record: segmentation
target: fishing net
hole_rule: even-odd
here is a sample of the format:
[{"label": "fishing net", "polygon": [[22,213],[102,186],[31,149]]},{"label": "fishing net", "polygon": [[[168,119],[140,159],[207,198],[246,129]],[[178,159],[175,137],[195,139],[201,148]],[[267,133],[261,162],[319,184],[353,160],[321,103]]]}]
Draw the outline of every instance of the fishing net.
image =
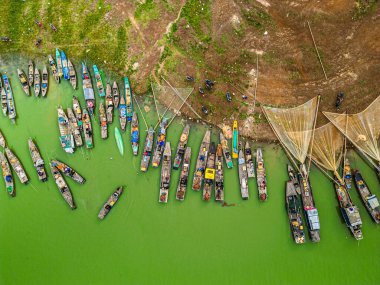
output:
[{"label": "fishing net", "polygon": [[288,150],[300,163],[304,163],[306,158],[313,131],[318,105],[318,96],[301,105],[293,108],[275,108],[267,106],[261,106],[268,120],[279,139]]},{"label": "fishing net", "polygon": [[379,114],[380,110],[380,95],[376,100],[363,111],[356,114],[341,114],[326,112],[322,112],[349,140],[360,150],[380,163],[380,118]]},{"label": "fishing net", "polygon": [[312,160],[320,166],[328,170],[333,171],[336,177],[341,180],[340,176],[337,171],[339,167],[340,163],[342,159],[344,146],[344,138],[342,134],[331,122],[319,128],[315,129],[314,133],[314,137],[312,153]]}]

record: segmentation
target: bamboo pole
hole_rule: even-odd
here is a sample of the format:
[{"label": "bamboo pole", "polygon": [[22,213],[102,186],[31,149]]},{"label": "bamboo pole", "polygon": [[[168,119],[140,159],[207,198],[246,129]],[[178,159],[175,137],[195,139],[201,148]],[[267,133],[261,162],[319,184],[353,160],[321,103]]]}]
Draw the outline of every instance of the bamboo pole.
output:
[{"label": "bamboo pole", "polygon": [[321,66],[326,80],[328,79],[324,68],[323,63],[320,56],[315,40],[313,35],[309,21],[307,21],[307,22],[309,29],[312,39],[314,46],[315,49]]},{"label": "bamboo pole", "polygon": [[259,73],[258,58],[258,54],[256,54],[256,82],[254,92],[254,100],[253,111],[255,110],[256,102],[257,91],[258,83]]},{"label": "bamboo pole", "polygon": [[317,106],[315,113],[315,116],[313,126],[311,141],[311,143],[309,155],[309,161],[307,169],[306,168],[307,172],[306,175],[307,175],[306,179],[308,179],[311,165],[312,149],[313,151],[314,139],[315,129],[317,120],[317,116],[320,102],[320,95],[318,95],[318,99]]},{"label": "bamboo pole", "polygon": [[152,83],[151,82],[151,86],[154,99],[155,106],[158,117],[158,121],[160,122],[160,116],[158,110],[157,104],[154,91]]},{"label": "bamboo pole", "polygon": [[137,100],[135,96],[133,96],[134,99],[137,105],[141,115],[146,126],[146,130],[148,130],[148,126],[144,116]]}]

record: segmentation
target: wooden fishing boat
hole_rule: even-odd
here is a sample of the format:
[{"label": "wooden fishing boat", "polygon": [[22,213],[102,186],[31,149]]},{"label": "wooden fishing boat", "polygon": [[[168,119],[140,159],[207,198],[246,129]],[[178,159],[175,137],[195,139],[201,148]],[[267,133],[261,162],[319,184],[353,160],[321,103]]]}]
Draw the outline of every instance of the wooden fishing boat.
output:
[{"label": "wooden fishing boat", "polygon": [[56,56],[57,72],[59,77],[62,78],[63,74],[62,65],[62,60],[61,55],[58,49],[56,47]]},{"label": "wooden fishing boat", "polygon": [[22,70],[18,69],[17,70],[18,77],[21,83],[22,87],[24,91],[27,96],[30,96],[30,93],[28,80],[26,76]]},{"label": "wooden fishing boat", "polygon": [[8,77],[5,75],[3,75],[4,87],[6,93],[7,101],[8,112],[8,116],[14,123],[16,116],[16,110],[14,102],[13,95],[10,83]]},{"label": "wooden fishing boat", "polygon": [[72,109],[71,108],[67,108],[67,113],[68,117],[69,125],[72,135],[73,135],[76,147],[79,147],[83,145],[83,141],[81,136],[81,132],[76,118]]},{"label": "wooden fishing boat", "polygon": [[108,214],[112,208],[116,203],[119,199],[121,195],[123,192],[123,187],[121,186],[119,187],[118,187],[116,191],[114,191],[102,208],[99,213],[98,216],[99,219],[103,220]]},{"label": "wooden fishing boat", "polygon": [[169,190],[171,175],[171,151],[170,142],[166,142],[163,156],[163,160],[161,172],[160,193],[159,198],[159,202],[163,203],[167,203],[168,198]]},{"label": "wooden fishing boat", "polygon": [[70,207],[72,208],[70,209],[76,209],[76,206],[74,202],[72,194],[68,186],[63,178],[61,174],[56,167],[51,164],[50,163],[51,172],[54,178],[56,184],[62,196]]},{"label": "wooden fishing boat", "polygon": [[69,121],[64,111],[60,106],[57,111],[58,111],[58,124],[60,133],[60,137],[59,137],[62,148],[64,149],[66,153],[73,153],[75,148],[73,135],[72,134],[70,126]]},{"label": "wooden fishing boat", "polygon": [[190,130],[190,125],[187,124],[184,128],[180,137],[177,148],[173,166],[173,169],[178,169],[180,166],[187,146],[188,138]]},{"label": "wooden fishing boat", "polygon": [[351,189],[352,181],[352,177],[350,163],[348,159],[349,158],[345,158],[344,163],[343,173],[344,179],[345,184],[347,189],[349,190]]},{"label": "wooden fishing boat", "polygon": [[116,81],[113,82],[112,91],[114,106],[114,108],[118,108],[119,104],[119,91],[118,86],[116,82]]},{"label": "wooden fishing boat", "polygon": [[246,163],[247,169],[248,178],[253,178],[255,177],[255,173],[254,169],[255,167],[254,163],[251,149],[250,145],[248,141],[246,141],[245,145],[245,149],[244,151]]},{"label": "wooden fishing boat", "polygon": [[82,119],[83,125],[83,129],[85,140],[86,148],[91,149],[89,148],[93,148],[93,133],[92,129],[91,120],[88,112],[86,108],[84,108],[83,111]]},{"label": "wooden fishing boat", "polygon": [[338,180],[335,180],[334,186],[336,191],[337,198],[339,203],[342,216],[347,226],[357,241],[363,239],[362,229],[362,221],[359,213],[359,209],[353,203],[350,196],[349,192],[341,184]]},{"label": "wooden fishing boat", "polygon": [[68,67],[70,83],[74,90],[76,90],[77,86],[77,78],[75,69],[73,65],[69,59],[68,61]]},{"label": "wooden fishing boat", "polygon": [[124,77],[124,87],[125,91],[126,107],[126,111],[127,121],[131,121],[132,120],[133,112],[133,104],[132,95],[133,97],[132,91],[128,77]]},{"label": "wooden fishing boat", "polygon": [[106,113],[103,102],[100,102],[99,107],[99,120],[101,133],[101,137],[102,139],[106,139],[108,136],[108,129]]},{"label": "wooden fishing boat", "polygon": [[14,153],[8,148],[5,148],[5,152],[8,160],[12,168],[17,175],[21,183],[26,184],[27,184],[29,180],[25,171],[21,163]]},{"label": "wooden fishing boat", "polygon": [[248,176],[246,163],[243,151],[241,150],[239,151],[238,166],[238,171],[239,175],[240,187],[242,199],[246,200],[249,199],[248,179]]},{"label": "wooden fishing boat", "polygon": [[236,120],[234,120],[233,125],[233,133],[232,150],[232,158],[238,158],[239,154],[238,145],[239,145],[238,140],[238,124]]},{"label": "wooden fishing boat", "polygon": [[137,114],[135,111],[133,114],[131,125],[131,143],[132,147],[133,155],[137,156],[138,155],[139,143],[139,123],[138,119]]},{"label": "wooden fishing boat", "polygon": [[84,96],[88,110],[88,111],[91,117],[94,113],[95,103],[95,98],[93,89],[90,75],[86,66],[83,62],[82,65],[82,76],[83,86]]},{"label": "wooden fishing boat", "polygon": [[0,91],[1,99],[2,111],[4,116],[7,116],[8,110],[7,97],[6,93],[5,88],[6,87],[2,86],[2,81],[0,77]]},{"label": "wooden fishing boat", "polygon": [[36,97],[38,97],[40,93],[41,89],[41,79],[39,71],[36,66],[34,73],[34,92]]},{"label": "wooden fishing boat", "polygon": [[69,80],[70,78],[69,72],[68,61],[66,56],[63,50],[62,49],[61,54],[62,68],[63,76],[65,80]]},{"label": "wooden fishing boat", "polygon": [[223,133],[220,133],[220,142],[222,147],[224,158],[226,162],[227,168],[232,168],[233,166],[233,164],[229,148],[228,144],[228,140],[224,137]]},{"label": "wooden fishing boat", "polygon": [[188,178],[190,169],[191,153],[191,149],[190,147],[186,147],[181,173],[178,186],[177,188],[176,197],[177,200],[182,201],[185,199],[185,196],[189,179]]},{"label": "wooden fishing boat", "polygon": [[216,152],[215,168],[216,172],[215,173],[215,201],[218,201],[223,202],[224,200],[224,184],[223,163],[223,148],[221,144],[218,144]]},{"label": "wooden fishing boat", "polygon": [[127,118],[126,113],[127,112],[125,100],[124,94],[120,96],[119,111],[119,118],[120,126],[122,131],[125,131],[126,127]]},{"label": "wooden fishing boat", "polygon": [[0,146],[3,148],[5,148],[6,144],[6,142],[5,138],[0,130]]},{"label": "wooden fishing boat", "polygon": [[264,163],[263,156],[261,148],[257,149],[256,159],[257,167],[256,171],[257,183],[259,199],[262,201],[266,201],[267,199],[267,192],[266,173]]},{"label": "wooden fishing boat", "polygon": [[54,78],[57,83],[60,83],[60,78],[56,64],[52,56],[50,55],[48,55],[48,59],[50,67],[51,68],[52,74]]},{"label": "wooden fishing boat", "polygon": [[203,200],[208,201],[211,199],[213,187],[214,186],[215,174],[215,167],[216,149],[215,144],[216,143],[212,142],[211,143],[207,160],[205,172],[205,176],[203,190]]},{"label": "wooden fishing boat", "polygon": [[140,169],[141,171],[146,172],[148,168],[150,160],[152,153],[153,146],[154,134],[155,132],[153,127],[151,126],[148,131],[145,142],[142,157]]},{"label": "wooden fishing boat", "polygon": [[43,97],[45,97],[47,93],[48,87],[48,74],[46,66],[43,68],[42,77],[41,92]]},{"label": "wooden fishing boat", "polygon": [[96,65],[93,65],[94,75],[95,76],[96,86],[98,90],[100,98],[101,97],[105,97],[105,92],[104,87],[100,73]]},{"label": "wooden fishing boat", "polygon": [[358,170],[354,170],[354,179],[357,191],[358,191],[365,206],[368,212],[371,216],[372,218],[377,224],[380,223],[380,211],[379,202],[376,196],[377,195],[372,194],[369,188],[365,182],[361,174]]},{"label": "wooden fishing boat", "polygon": [[83,130],[82,113],[82,111],[79,100],[78,99],[76,96],[73,96],[73,109],[75,116],[76,117],[78,126],[81,131]]},{"label": "wooden fishing boat", "polygon": [[0,161],[2,170],[2,174],[4,179],[5,184],[7,193],[11,196],[14,197],[16,194],[14,186],[13,176],[12,175],[8,161],[2,152],[0,152]]},{"label": "wooden fishing boat", "polygon": [[44,182],[47,181],[47,176],[44,165],[44,160],[43,160],[38,148],[32,139],[30,138],[28,141],[28,145],[33,164],[37,172],[38,177],[40,181]]},{"label": "wooden fishing boat", "polygon": [[115,129],[115,138],[118,148],[119,151],[122,156],[123,156],[124,150],[122,137],[120,132],[118,128],[116,126]]},{"label": "wooden fishing boat", "polygon": [[108,124],[112,124],[113,120],[113,110],[114,106],[113,102],[113,98],[110,84],[108,83],[107,82],[106,89],[106,108],[107,120]]},{"label": "wooden fishing boat", "polygon": [[210,142],[210,138],[211,134],[210,130],[207,130],[202,141],[199,152],[197,160],[196,167],[194,174],[192,188],[195,191],[199,191],[201,188],[203,182],[203,178],[207,160]]},{"label": "wooden fishing boat", "polygon": [[285,194],[286,205],[290,226],[294,241],[298,244],[305,243],[305,237],[301,209],[301,203],[298,195],[295,189],[292,181],[288,181],[286,185],[286,196]]},{"label": "wooden fishing boat", "polygon": [[32,61],[30,59],[28,66],[28,81],[29,87],[32,87],[33,86],[34,78],[34,66]]},{"label": "wooden fishing boat", "polygon": [[162,154],[164,151],[165,144],[166,138],[166,131],[168,124],[168,120],[167,118],[163,118],[161,122],[159,131],[157,137],[156,142],[156,146],[152,160],[152,165],[153,167],[157,167],[159,166],[161,162]]},{"label": "wooden fishing boat", "polygon": [[66,176],[71,178],[76,182],[80,184],[84,184],[86,180],[78,173],[76,171],[66,164],[60,161],[56,160],[52,160],[51,163],[51,165],[57,168],[60,172]]}]

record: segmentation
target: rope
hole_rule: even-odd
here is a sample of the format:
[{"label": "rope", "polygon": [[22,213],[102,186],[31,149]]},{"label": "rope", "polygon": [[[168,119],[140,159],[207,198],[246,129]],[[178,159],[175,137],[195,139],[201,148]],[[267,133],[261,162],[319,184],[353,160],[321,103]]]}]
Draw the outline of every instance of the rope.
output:
[{"label": "rope", "polygon": [[[194,89],[194,87],[189,94],[187,96],[179,108],[177,112],[179,113],[179,112],[183,106],[186,102],[186,101],[188,98],[192,93]],[[176,113],[168,124],[166,128],[170,127],[169,126],[172,122],[176,116]]]},{"label": "rope", "polygon": [[136,96],[133,96],[134,99],[137,105],[141,115],[146,126],[146,130],[148,130],[148,126],[144,116],[138,102],[136,98]]}]

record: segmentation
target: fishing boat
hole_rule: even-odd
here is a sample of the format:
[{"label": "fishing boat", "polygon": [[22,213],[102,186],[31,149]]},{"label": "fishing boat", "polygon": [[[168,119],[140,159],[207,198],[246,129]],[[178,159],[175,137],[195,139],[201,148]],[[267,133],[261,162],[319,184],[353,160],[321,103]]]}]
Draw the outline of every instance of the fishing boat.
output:
[{"label": "fishing boat", "polygon": [[118,128],[116,126],[115,129],[115,138],[118,148],[119,151],[122,156],[123,156],[124,150],[122,137],[120,132]]},{"label": "fishing boat", "polygon": [[54,78],[57,83],[60,83],[60,78],[56,64],[52,56],[50,55],[48,55],[48,59],[50,67],[51,68],[52,74]]},{"label": "fishing boat", "polygon": [[263,156],[261,148],[258,148],[257,151],[256,158],[257,168],[256,172],[257,182],[258,192],[259,198],[262,202],[267,200],[267,192],[266,173],[264,163]]},{"label": "fishing boat", "polygon": [[26,76],[22,70],[18,69],[17,70],[18,77],[21,83],[22,87],[24,91],[27,96],[30,96],[29,84]]},{"label": "fishing boat", "polygon": [[190,130],[190,125],[187,124],[184,128],[180,137],[177,148],[173,166],[173,169],[177,169],[180,167],[185,151],[187,146],[188,138]]},{"label": "fishing boat", "polygon": [[352,178],[350,162],[349,162],[348,158],[345,158],[344,162],[343,175],[345,184],[347,189],[350,190],[351,188],[352,182]]},{"label": "fishing boat", "polygon": [[243,151],[241,150],[239,151],[238,166],[238,171],[239,175],[240,187],[242,199],[246,200],[249,199],[248,179],[248,176],[246,163]]},{"label": "fishing boat", "polygon": [[113,120],[113,108],[114,110],[113,98],[110,84],[108,83],[107,82],[106,89],[106,108],[107,120],[108,124],[112,124]]},{"label": "fishing boat", "polygon": [[287,166],[288,175],[290,180],[293,184],[294,188],[297,193],[297,194],[301,194],[301,187],[298,178],[297,174],[294,170],[292,166],[289,163]]},{"label": "fishing boat", "polygon": [[5,184],[7,193],[11,196],[14,197],[16,193],[15,192],[13,177],[12,175],[8,161],[2,152],[0,152],[0,161],[2,170],[2,174],[4,179]]},{"label": "fishing boat", "polygon": [[7,97],[6,93],[5,88],[2,84],[2,81],[0,76],[0,91],[1,99],[2,111],[4,116],[7,116],[8,110]]},{"label": "fishing boat", "polygon": [[155,132],[153,127],[151,126],[148,131],[145,142],[142,157],[140,169],[141,171],[146,172],[148,168],[150,160],[152,153],[153,146],[154,134]]},{"label": "fishing boat", "polygon": [[336,191],[336,193],[340,207],[341,213],[346,225],[350,230],[357,241],[363,239],[363,236],[361,228],[362,226],[362,221],[359,213],[359,209],[354,205],[348,192],[345,188],[339,181],[340,180],[335,180],[334,186]]},{"label": "fishing boat", "polygon": [[133,155],[138,155],[139,141],[139,124],[137,114],[135,111],[133,114],[131,125],[131,143],[132,147]]},{"label": "fishing boat", "polygon": [[167,203],[168,198],[169,190],[171,175],[171,151],[170,142],[166,142],[163,157],[163,162],[161,172],[160,191],[159,198],[159,202],[163,203]]},{"label": "fishing boat", "polygon": [[78,148],[79,147],[83,145],[83,141],[81,136],[81,132],[76,118],[72,109],[71,108],[67,108],[67,113],[69,124],[69,126],[71,130],[71,132],[74,138],[75,144]]},{"label": "fishing boat", "polygon": [[168,124],[168,120],[167,118],[163,118],[161,122],[156,141],[156,146],[154,154],[152,160],[152,165],[153,167],[157,167],[160,165],[161,161],[162,154],[164,150],[166,138],[166,131]]},{"label": "fishing boat", "polygon": [[84,96],[86,103],[87,107],[89,111],[90,116],[92,116],[94,114],[95,102],[95,98],[93,89],[91,81],[90,75],[86,66],[83,62],[82,65],[82,76],[83,86]]},{"label": "fishing boat", "polygon": [[56,184],[62,196],[70,207],[72,208],[70,209],[76,209],[76,206],[74,202],[72,194],[68,186],[63,178],[61,174],[56,167],[51,164],[50,163],[51,172],[54,178]]},{"label": "fishing boat", "polygon": [[119,112],[119,118],[120,126],[122,131],[125,131],[126,127],[127,117],[126,113],[127,111],[126,107],[125,98],[122,94],[120,97]]},{"label": "fishing boat", "polygon": [[59,77],[62,78],[63,73],[62,66],[62,60],[61,55],[58,49],[56,47],[56,56],[57,72]]},{"label": "fishing boat", "polygon": [[236,120],[234,120],[233,125],[233,133],[232,150],[232,158],[238,158],[239,154],[238,145],[238,124]]},{"label": "fishing boat", "polygon": [[[320,226],[318,210],[317,210],[314,199],[311,185],[307,175],[307,172],[304,164],[301,164],[299,170],[300,168],[300,173],[298,173],[298,177],[299,185],[301,193],[302,203],[305,215],[306,220],[306,224],[308,228],[310,238],[312,242],[320,242]],[[288,174],[290,179],[295,186],[296,192],[298,189],[296,186],[297,183],[293,173],[294,171],[289,164],[288,169]]]},{"label": "fishing boat", "polygon": [[108,129],[106,113],[103,102],[100,102],[99,107],[99,120],[101,133],[101,137],[102,139],[106,139],[108,136]]},{"label": "fishing boat", "polygon": [[51,163],[51,165],[57,168],[60,172],[66,176],[71,178],[76,182],[80,184],[84,184],[86,180],[78,173],[76,171],[66,164],[57,160],[52,160]]},{"label": "fishing boat", "polygon": [[6,144],[6,141],[1,131],[0,132],[0,146],[3,148],[5,148]]},{"label": "fishing boat", "polygon": [[32,61],[30,59],[28,66],[28,81],[29,87],[32,87],[33,86],[34,78],[34,66]]},{"label": "fishing boat", "polygon": [[41,79],[39,70],[38,70],[36,66],[34,73],[34,92],[36,97],[38,97],[40,93],[41,89]]},{"label": "fishing boat", "polygon": [[233,166],[233,164],[230,152],[228,145],[228,140],[224,137],[223,133],[220,133],[220,142],[222,147],[224,158],[226,162],[227,168],[232,168]]},{"label": "fishing boat", "polygon": [[48,85],[48,74],[46,66],[43,68],[42,77],[41,92],[43,97],[45,97],[47,93]]},{"label": "fishing boat", "polygon": [[103,84],[101,76],[98,69],[96,65],[93,65],[94,75],[95,76],[96,86],[98,90],[100,98],[101,97],[105,97],[104,85]]},{"label": "fishing boat", "polygon": [[3,75],[4,87],[6,94],[7,99],[8,115],[11,120],[14,121],[16,117],[16,111],[14,103],[13,95],[10,83],[8,77],[5,75]]},{"label": "fishing boat", "polygon": [[216,149],[215,144],[216,143],[212,142],[211,143],[207,160],[205,172],[205,176],[203,190],[203,200],[208,201],[211,199],[213,187],[214,186],[215,174],[215,165]]},{"label": "fishing boat", "polygon": [[202,141],[199,152],[197,160],[196,167],[194,174],[192,188],[195,191],[199,191],[201,188],[203,181],[203,177],[206,165],[208,154],[210,142],[210,137],[211,133],[210,130],[207,130]]},{"label": "fishing boat", "polygon": [[86,147],[87,149],[93,148],[93,133],[92,129],[91,120],[88,112],[86,108],[84,108],[83,111],[82,119],[83,125],[83,130],[85,139]]},{"label": "fishing boat", "polygon": [[369,188],[365,182],[361,174],[358,170],[354,170],[354,179],[357,191],[358,191],[365,206],[372,218],[377,224],[380,223],[380,211],[379,202],[376,196],[377,195],[372,194]]},{"label": "fishing boat", "polygon": [[65,151],[67,153],[73,153],[75,148],[74,143],[74,139],[71,130],[70,126],[69,121],[64,111],[60,106],[57,111],[58,111],[58,122],[60,134],[60,142],[62,147]]},{"label": "fishing boat", "polygon": [[108,214],[112,208],[116,203],[119,199],[121,195],[123,192],[123,187],[121,186],[119,187],[118,187],[116,191],[114,191],[102,208],[99,213],[98,216],[99,219],[103,220]]},{"label": "fishing boat", "polygon": [[218,201],[223,202],[224,200],[224,184],[223,163],[223,148],[221,144],[218,144],[216,152],[215,168],[216,172],[215,173],[215,201]]},{"label": "fishing boat", "polygon": [[70,78],[69,72],[68,61],[66,56],[63,50],[61,52],[61,56],[62,66],[63,76],[65,80],[69,80]]},{"label": "fishing boat", "polygon": [[298,244],[305,243],[305,237],[303,223],[302,221],[301,204],[299,197],[295,189],[292,181],[288,181],[286,184],[286,206],[289,219],[290,227],[293,237],[294,241]]},{"label": "fishing boat", "polygon": [[114,108],[118,108],[119,104],[119,91],[118,86],[116,82],[116,81],[113,82],[112,91],[114,106]]},{"label": "fishing boat", "polygon": [[75,69],[73,65],[69,59],[68,61],[68,67],[70,83],[74,90],[76,90],[77,86],[77,78]]},{"label": "fishing boat", "polygon": [[79,100],[78,99],[76,96],[73,96],[73,109],[75,116],[76,117],[78,126],[81,131],[83,130],[82,113],[82,111]]},{"label": "fishing boat", "polygon": [[38,148],[32,139],[30,138],[28,141],[28,145],[33,164],[37,172],[38,177],[40,181],[44,182],[47,181],[47,176],[44,165],[44,160],[43,160]]},{"label": "fishing boat", "polygon": [[185,197],[187,187],[190,168],[191,153],[191,149],[190,147],[186,147],[182,169],[180,176],[179,183],[177,189],[176,195],[176,199],[180,201],[183,201]]},{"label": "fishing boat", "polygon": [[125,98],[126,100],[126,111],[127,121],[131,121],[132,120],[133,112],[133,104],[132,95],[132,91],[128,77],[124,77]]},{"label": "fishing boat", "polygon": [[29,180],[25,171],[21,163],[14,153],[8,148],[5,148],[5,152],[8,160],[12,168],[17,175],[21,183],[26,184],[27,184]]},{"label": "fishing boat", "polygon": [[247,169],[248,178],[253,178],[255,177],[255,173],[254,169],[255,167],[254,163],[251,149],[250,145],[248,141],[246,141],[245,145],[245,149],[244,151],[246,163]]}]

